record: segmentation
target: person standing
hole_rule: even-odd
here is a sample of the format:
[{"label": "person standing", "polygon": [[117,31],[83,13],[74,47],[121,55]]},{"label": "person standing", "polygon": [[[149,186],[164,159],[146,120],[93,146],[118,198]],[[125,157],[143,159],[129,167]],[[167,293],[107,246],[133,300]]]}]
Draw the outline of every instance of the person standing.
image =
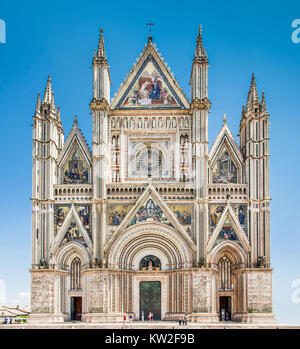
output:
[{"label": "person standing", "polygon": [[185,313],[184,320],[184,325],[187,325],[188,319],[187,313],[186,315]]},{"label": "person standing", "polygon": [[182,317],[180,315],[179,320],[179,325],[183,324],[182,323]]},{"label": "person standing", "polygon": [[141,320],[144,321],[144,311],[142,309],[141,316]]},{"label": "person standing", "polygon": [[123,319],[123,324],[125,324],[126,320],[126,314],[124,314]]}]

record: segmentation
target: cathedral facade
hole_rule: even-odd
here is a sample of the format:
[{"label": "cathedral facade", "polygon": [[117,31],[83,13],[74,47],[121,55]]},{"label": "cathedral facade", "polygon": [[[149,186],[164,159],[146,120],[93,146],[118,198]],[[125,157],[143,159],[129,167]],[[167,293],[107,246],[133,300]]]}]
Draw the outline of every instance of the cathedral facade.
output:
[{"label": "cathedral facade", "polygon": [[65,140],[59,107],[55,105],[51,80],[49,76],[43,100],[38,96],[33,122],[32,242],[31,293],[31,322],[79,320],[87,322],[121,322],[125,313],[139,320],[144,312],[146,320],[150,311],[156,320],[171,320],[187,314],[191,322],[216,322],[222,319],[245,322],[274,322],[272,307],[272,271],[270,264],[269,128],[269,118],[263,93],[260,98],[253,75],[245,107],[242,108],[238,145],[223,116],[223,125],[212,146],[208,147],[208,125],[211,103],[208,97],[208,57],[203,45],[200,26],[190,76],[191,100],[187,98],[150,37],[142,52],[113,99],[109,96],[111,83],[102,30],[93,60],[93,88],[90,106],[92,117],[92,150],[79,129],[76,115],[73,126]]}]

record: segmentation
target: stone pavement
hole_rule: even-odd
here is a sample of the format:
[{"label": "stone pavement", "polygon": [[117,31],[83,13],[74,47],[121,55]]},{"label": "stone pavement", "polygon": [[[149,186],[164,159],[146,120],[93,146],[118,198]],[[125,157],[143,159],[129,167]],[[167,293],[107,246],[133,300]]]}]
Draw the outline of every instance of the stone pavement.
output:
[{"label": "stone pavement", "polygon": [[177,330],[186,329],[300,329],[300,325],[286,324],[252,324],[228,322],[223,322],[211,324],[193,323],[179,326],[178,322],[172,321],[162,321],[144,322],[138,321],[131,323],[127,322],[126,324],[120,323],[110,323],[106,324],[100,323],[85,323],[78,321],[70,321],[62,323],[27,324],[1,324],[0,329],[71,329],[179,329]]}]

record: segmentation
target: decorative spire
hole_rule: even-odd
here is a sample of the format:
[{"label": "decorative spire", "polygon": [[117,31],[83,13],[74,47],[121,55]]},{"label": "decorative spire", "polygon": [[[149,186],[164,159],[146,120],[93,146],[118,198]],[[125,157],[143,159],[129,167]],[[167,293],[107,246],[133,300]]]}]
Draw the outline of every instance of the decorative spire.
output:
[{"label": "decorative spire", "polygon": [[41,104],[40,93],[38,93],[37,96],[37,100],[35,113],[36,115],[40,113]]},{"label": "decorative spire", "polygon": [[78,127],[77,115],[75,115],[74,118],[73,127]]},{"label": "decorative spire", "polygon": [[223,119],[223,123],[224,125],[227,124],[227,117],[225,113],[224,112]]},{"label": "decorative spire", "polygon": [[54,104],[54,96],[52,88],[51,79],[50,74],[48,77],[47,83],[43,100],[43,104],[47,104],[51,105],[55,107]]},{"label": "decorative spire", "polygon": [[261,101],[260,103],[261,109],[262,111],[266,111],[267,113],[267,109],[265,99],[265,95],[263,90],[262,95]]},{"label": "decorative spire", "polygon": [[97,52],[95,52],[95,54],[94,58],[97,62],[102,63],[107,63],[107,61],[104,44],[103,31],[102,27],[100,30],[100,35],[98,45]]},{"label": "decorative spire", "polygon": [[197,63],[203,62],[208,63],[208,60],[206,51],[203,46],[202,33],[202,25],[200,25],[199,28],[197,39],[197,43],[195,51],[194,60],[194,62],[199,62]]},{"label": "decorative spire", "polygon": [[256,85],[254,73],[252,75],[250,88],[248,94],[247,102],[246,107],[249,108],[254,104],[259,103],[259,97]]}]

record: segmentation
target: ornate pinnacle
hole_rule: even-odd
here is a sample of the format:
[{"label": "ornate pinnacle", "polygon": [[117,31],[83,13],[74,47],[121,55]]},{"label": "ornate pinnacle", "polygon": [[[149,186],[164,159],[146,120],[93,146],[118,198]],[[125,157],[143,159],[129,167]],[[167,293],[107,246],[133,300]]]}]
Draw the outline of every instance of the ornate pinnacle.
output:
[{"label": "ornate pinnacle", "polygon": [[195,51],[194,60],[194,62],[208,62],[206,51],[207,50],[204,50],[202,38],[202,25],[200,25],[199,28],[197,39],[197,43]]},{"label": "ornate pinnacle", "polygon": [[43,104],[48,104],[54,107],[55,109],[54,100],[54,96],[52,88],[51,79],[50,74],[48,77],[47,83],[43,100]]},{"label": "ornate pinnacle", "polygon": [[227,117],[225,113],[224,112],[223,119],[223,123],[224,125],[227,124]]},{"label": "ornate pinnacle", "polygon": [[102,27],[100,30],[100,34],[97,51],[95,54],[94,59],[99,62],[103,63],[107,63],[107,61],[104,44],[103,31]]},{"label": "ornate pinnacle", "polygon": [[246,107],[249,108],[254,104],[259,102],[259,97],[256,85],[254,73],[252,75],[250,88],[248,94],[247,102]]},{"label": "ornate pinnacle", "polygon": [[261,103],[260,101],[261,110],[266,111],[267,111],[265,99],[265,95],[263,90],[262,94]]},{"label": "ornate pinnacle", "polygon": [[74,126],[78,127],[77,115],[75,115],[74,117],[73,128]]},{"label": "ornate pinnacle", "polygon": [[37,96],[37,100],[35,113],[36,115],[40,113],[41,101],[40,97],[40,93],[38,93]]}]

